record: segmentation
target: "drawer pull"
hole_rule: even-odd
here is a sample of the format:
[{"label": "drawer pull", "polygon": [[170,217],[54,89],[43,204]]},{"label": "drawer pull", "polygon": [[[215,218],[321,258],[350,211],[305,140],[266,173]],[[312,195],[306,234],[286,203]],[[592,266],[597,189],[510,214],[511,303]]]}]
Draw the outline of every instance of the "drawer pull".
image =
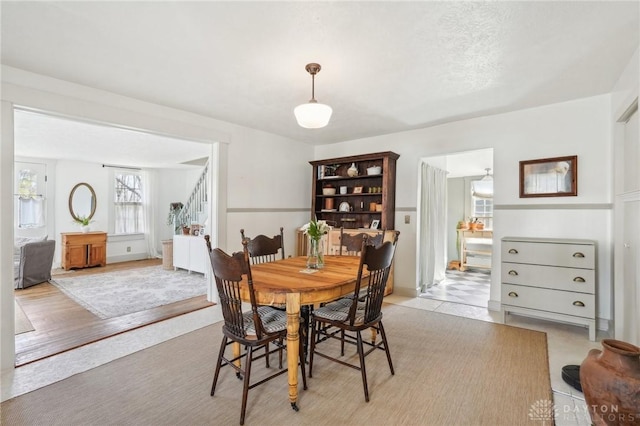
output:
[{"label": "drawer pull", "polygon": [[585,307],[585,304],[583,302],[579,301],[574,301],[573,304],[574,306],[581,307]]},{"label": "drawer pull", "polygon": [[518,251],[515,249],[511,249],[507,252],[510,254],[518,254]]},{"label": "drawer pull", "polygon": [[578,276],[573,279],[574,282],[584,283],[585,281],[585,279],[581,277]]},{"label": "drawer pull", "polygon": [[511,270],[507,273],[512,276],[516,276],[518,275],[517,271],[513,270]]},{"label": "drawer pull", "polygon": [[515,292],[510,292],[507,294],[511,297],[518,297],[518,294]]},{"label": "drawer pull", "polygon": [[580,252],[577,252],[573,254],[573,257],[576,258],[584,258],[585,256],[584,254]]}]

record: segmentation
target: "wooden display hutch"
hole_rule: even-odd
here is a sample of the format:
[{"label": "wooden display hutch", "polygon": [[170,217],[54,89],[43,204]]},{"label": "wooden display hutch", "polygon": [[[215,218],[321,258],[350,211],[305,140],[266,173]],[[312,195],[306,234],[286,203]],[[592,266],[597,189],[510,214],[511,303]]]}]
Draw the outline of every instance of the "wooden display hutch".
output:
[{"label": "wooden display hutch", "polygon": [[[309,162],[313,167],[312,200],[311,219],[325,220],[334,226],[355,229],[369,228],[374,220],[378,221],[378,229],[394,229],[396,172],[396,161],[400,156],[392,152],[375,153],[320,160]],[[335,194],[325,195],[322,189],[328,186],[335,188]],[[366,170],[373,167],[380,167],[380,173],[374,174],[368,174]],[[357,175],[351,176],[349,170],[354,164],[357,169]],[[340,193],[340,187],[346,187],[346,193]]]},{"label": "wooden display hutch", "polygon": [[61,265],[63,269],[68,270],[74,268],[82,268],[106,265],[106,246],[107,234],[104,232],[91,232],[87,233],[75,232],[61,234],[61,242],[62,248]]}]

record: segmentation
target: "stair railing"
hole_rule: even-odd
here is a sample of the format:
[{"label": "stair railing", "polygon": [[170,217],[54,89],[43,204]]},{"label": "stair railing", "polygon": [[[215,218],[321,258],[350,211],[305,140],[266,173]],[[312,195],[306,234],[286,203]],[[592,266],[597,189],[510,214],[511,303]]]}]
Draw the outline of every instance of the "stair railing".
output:
[{"label": "stair railing", "polygon": [[176,223],[188,226],[194,221],[199,221],[199,215],[205,209],[204,213],[208,213],[208,200],[209,162],[207,162],[190,195],[187,201],[184,205],[182,209],[178,214],[176,218]]}]

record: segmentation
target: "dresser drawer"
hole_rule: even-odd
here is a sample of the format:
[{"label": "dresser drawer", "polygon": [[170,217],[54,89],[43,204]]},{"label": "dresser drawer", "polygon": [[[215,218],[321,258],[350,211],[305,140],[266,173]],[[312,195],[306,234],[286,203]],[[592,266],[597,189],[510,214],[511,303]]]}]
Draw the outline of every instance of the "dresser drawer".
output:
[{"label": "dresser drawer", "polygon": [[595,270],[591,269],[585,269],[571,268],[503,262],[501,265],[501,279],[503,283],[526,285],[527,286],[594,294],[595,292]]},{"label": "dresser drawer", "polygon": [[509,284],[502,284],[501,301],[503,305],[515,306],[543,311],[551,312],[587,318],[595,318],[595,295],[591,294],[576,293],[540,288],[521,286]]},{"label": "dresser drawer", "polygon": [[511,241],[502,239],[501,252],[503,262],[522,263],[541,265],[560,266],[576,268],[594,269],[596,264],[595,257],[595,245],[591,244],[567,244],[557,243],[535,242]]}]

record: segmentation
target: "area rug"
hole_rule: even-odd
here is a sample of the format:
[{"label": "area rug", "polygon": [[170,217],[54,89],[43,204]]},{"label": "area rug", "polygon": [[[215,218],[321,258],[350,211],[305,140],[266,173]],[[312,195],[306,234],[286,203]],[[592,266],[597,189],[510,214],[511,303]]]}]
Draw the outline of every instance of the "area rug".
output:
[{"label": "area rug", "polygon": [[28,318],[24,311],[17,301],[15,301],[15,335],[21,334],[35,330],[31,322]]},{"label": "area rug", "polygon": [[[359,372],[319,357],[314,360],[313,378],[307,378],[308,390],[303,390],[299,379],[299,412],[293,411],[289,403],[286,374],[249,391],[245,425],[499,425],[552,424],[553,412],[545,333],[393,305],[384,305],[383,318],[396,374],[391,376],[384,351],[373,353],[366,358],[370,403],[365,401]],[[222,370],[214,398],[209,395],[214,369],[214,361],[222,336],[219,322],[5,402],[0,406],[1,424],[19,424],[218,425],[238,425],[243,384],[228,367]],[[265,370],[264,361],[253,364],[252,378],[259,379]],[[346,358],[357,359],[354,348],[347,346]],[[277,356],[273,356],[271,366],[277,368]]]},{"label": "area rug", "polygon": [[202,274],[192,273],[182,270],[166,270],[159,266],[148,267],[73,277],[57,277],[50,282],[79,304],[100,318],[107,319],[149,309],[206,294],[206,279]]}]

